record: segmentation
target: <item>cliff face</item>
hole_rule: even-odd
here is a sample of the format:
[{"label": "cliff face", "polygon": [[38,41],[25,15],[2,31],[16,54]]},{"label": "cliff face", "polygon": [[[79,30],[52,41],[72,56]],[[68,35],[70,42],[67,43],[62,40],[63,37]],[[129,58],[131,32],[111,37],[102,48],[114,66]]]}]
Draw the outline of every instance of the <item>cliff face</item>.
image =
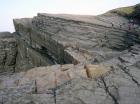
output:
[{"label": "cliff face", "polygon": [[[134,29],[133,27],[130,31],[128,28],[129,20],[123,17],[114,15],[103,15],[95,17],[86,16],[66,15],[61,15],[41,14],[37,14],[39,15],[33,18],[34,19],[25,18],[17,20],[16,18],[14,21],[14,25],[15,25],[17,41],[19,46],[18,49],[17,61],[16,65],[16,69],[27,69],[38,66],[42,66],[56,64],[56,63],[61,64],[70,63],[75,64],[88,62],[86,63],[99,63],[110,59],[116,56],[118,56],[122,54],[124,50],[128,49],[128,48],[137,43],[139,43],[139,29]],[[121,25],[124,24],[126,25]]]},{"label": "cliff face", "polygon": [[[125,50],[130,49],[130,47],[140,42],[140,38],[139,34],[140,32],[139,21],[136,19],[134,19],[136,25],[129,26],[129,19],[117,14],[114,14],[113,10],[110,12],[102,15],[96,16],[87,16],[56,14],[58,15],[46,14],[39,14],[33,18],[14,19],[14,23],[16,31],[14,34],[6,33],[1,33],[1,54],[1,60],[0,69],[5,71],[6,67],[13,67],[13,69],[9,68],[8,69],[18,71],[28,69],[39,66],[44,66],[56,64],[66,64],[73,63],[71,64],[86,63],[99,63],[113,58],[122,54]],[[139,8],[139,3],[138,5],[130,7],[136,10],[137,12]],[[120,8],[115,11],[121,11],[126,12],[126,9]],[[10,62],[5,63],[7,62],[5,61],[10,60]],[[11,58],[7,60],[6,58]]]},{"label": "cliff face", "polygon": [[15,64],[16,68],[16,71],[21,70],[29,69],[33,67],[42,66],[52,65],[54,63],[51,59],[47,58],[49,57],[47,53],[48,53],[47,50],[46,50],[38,44],[37,43],[36,41],[44,42],[46,41],[40,40],[39,41],[39,37],[34,37],[35,39],[32,38],[33,36],[31,24],[32,19],[22,19],[20,20],[14,20],[14,21],[16,32],[15,36],[17,41],[18,47],[18,51],[16,65]]},{"label": "cliff face", "polygon": [[[33,18],[14,19],[14,23],[16,32],[14,34],[6,33],[0,33],[0,70],[4,72],[11,70],[18,73],[0,75],[0,103],[5,104],[49,104],[139,104],[140,100],[140,75],[140,43],[140,26],[137,24],[129,26],[129,19],[114,13],[109,13],[94,17],[94,16],[65,15],[56,15],[39,13],[38,15]],[[139,21],[135,19],[135,21]]]},{"label": "cliff face", "polygon": [[11,33],[7,32],[3,32],[1,33],[0,34],[0,72],[7,72],[11,71],[9,72],[14,72],[16,60],[17,50],[17,44],[15,39]]}]

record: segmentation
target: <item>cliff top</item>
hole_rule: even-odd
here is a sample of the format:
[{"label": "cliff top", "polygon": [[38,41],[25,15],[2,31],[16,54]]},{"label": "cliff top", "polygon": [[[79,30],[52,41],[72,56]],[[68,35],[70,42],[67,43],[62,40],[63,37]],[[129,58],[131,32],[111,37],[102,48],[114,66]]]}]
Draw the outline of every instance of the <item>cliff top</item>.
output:
[{"label": "cliff top", "polygon": [[120,15],[123,16],[131,18],[140,18],[140,4],[135,4],[137,5],[132,6],[119,8],[109,11],[111,13],[115,13]]},{"label": "cliff top", "polygon": [[13,19],[14,25],[16,21],[17,24],[21,24],[27,27],[31,27],[32,18],[23,18],[19,19]]}]

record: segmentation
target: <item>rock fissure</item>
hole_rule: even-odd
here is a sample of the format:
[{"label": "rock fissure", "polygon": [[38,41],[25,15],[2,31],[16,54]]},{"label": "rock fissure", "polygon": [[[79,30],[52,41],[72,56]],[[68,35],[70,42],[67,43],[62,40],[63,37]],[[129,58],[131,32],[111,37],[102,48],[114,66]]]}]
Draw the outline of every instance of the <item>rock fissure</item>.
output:
[{"label": "rock fissure", "polygon": [[109,88],[105,81],[105,80],[102,76],[101,79],[104,86],[104,88],[107,94],[111,97],[114,102],[114,104],[119,104],[118,100],[109,90]]},{"label": "rock fissure", "polygon": [[121,69],[121,71],[122,69],[124,73],[128,75],[137,86],[140,87],[140,84],[134,77],[130,72],[129,74],[129,69],[126,67],[122,65],[118,65]]},{"label": "rock fissure", "polygon": [[28,103],[37,104],[106,104],[138,104],[140,101],[140,92],[139,88],[140,84],[140,72],[139,68],[140,58],[140,31],[139,20],[132,18],[136,22],[129,27],[129,25],[131,20],[123,16],[110,12],[102,15],[96,16],[64,15],[66,14],[50,14],[40,13],[36,16],[32,18],[28,18],[16,19],[13,20],[16,32],[12,33],[4,32],[0,33],[0,102],[4,104],[30,104]]}]

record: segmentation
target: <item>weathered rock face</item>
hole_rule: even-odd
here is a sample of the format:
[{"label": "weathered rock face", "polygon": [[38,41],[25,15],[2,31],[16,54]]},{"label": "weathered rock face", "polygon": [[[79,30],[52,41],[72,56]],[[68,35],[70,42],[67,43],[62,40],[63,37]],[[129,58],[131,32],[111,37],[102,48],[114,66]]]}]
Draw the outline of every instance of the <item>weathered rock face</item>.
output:
[{"label": "weathered rock face", "polygon": [[42,49],[40,50],[39,50],[36,48],[34,48],[27,44],[24,40],[20,39],[17,39],[18,49],[17,59],[16,63],[15,67],[16,65],[16,69],[15,69],[16,71],[27,70],[33,67],[44,66],[50,65],[54,64],[53,61],[50,60],[46,54],[45,56],[45,51],[47,54],[47,50],[46,52],[45,49],[43,54],[43,49],[40,47],[38,47]]},{"label": "weathered rock face", "polygon": [[[57,65],[46,67],[41,67],[32,69],[26,72],[23,72],[8,76],[1,76],[0,85],[0,99],[1,103],[5,103],[8,104],[12,103],[14,104],[18,103],[23,104],[32,103],[33,104],[38,102],[39,103],[47,104],[46,103],[50,104],[54,104],[56,99],[53,96],[53,89],[56,90],[55,93],[58,93],[57,91],[66,87],[70,87],[68,86],[78,82],[75,82],[75,78],[77,79],[83,78],[83,82],[84,80],[88,82],[89,82],[88,77],[87,70],[89,70],[93,72],[91,73],[89,72],[92,77],[93,78],[97,78],[97,76],[102,76],[102,75],[107,73],[107,71],[110,71],[110,68],[105,66],[103,69],[103,65],[86,65],[86,67],[85,69],[83,65],[78,65],[74,66],[73,64],[69,64],[65,65]],[[101,73],[93,73],[95,67],[99,69]],[[57,99],[57,103],[65,102],[65,100],[60,101],[62,100]],[[33,97],[32,99],[33,95],[36,99],[37,96],[41,96],[40,97],[35,100]],[[26,97],[29,97],[29,99],[26,99]],[[63,95],[59,95],[62,97],[63,97]],[[56,97],[58,97],[57,94],[56,95]],[[18,92],[18,96],[17,94]]]},{"label": "weathered rock face", "polygon": [[[129,23],[128,19],[121,16],[114,14],[109,13],[95,17],[91,16],[58,15],[44,14],[39,14],[33,18],[14,19],[14,23],[16,31],[14,34],[15,38],[11,37],[11,35],[6,35],[7,33],[1,33],[0,38],[0,46],[0,50],[0,54],[2,54],[0,58],[0,68],[2,65],[2,71],[4,70],[9,71],[7,69],[14,70],[14,72],[26,70],[27,71],[10,74],[0,75],[0,103],[5,104],[74,104],[139,104],[140,100],[140,75],[140,34],[140,27],[137,23],[137,27],[128,27]],[[45,66],[43,67],[37,67],[39,66]]]},{"label": "weathered rock face", "polygon": [[14,34],[12,34],[8,32],[3,32],[1,33],[0,34],[0,72],[9,72],[9,71],[13,72],[15,68],[16,59],[17,51],[17,46],[16,41],[13,35]]},{"label": "weathered rock face", "polygon": [[[16,31],[18,36],[19,48],[18,60],[16,66],[17,64],[17,69],[28,69],[32,67],[40,66],[49,65],[56,63],[62,64],[69,63],[77,64],[80,63],[99,63],[110,59],[120,55],[127,49],[133,45],[139,42],[139,37],[137,29],[134,29],[128,30],[128,27],[127,27],[129,20],[123,17],[116,15],[112,15],[106,16],[108,15],[103,15],[95,17],[89,17],[69,15],[58,15],[42,14],[38,14],[38,16],[37,16],[32,19],[27,18],[19,19],[20,20],[16,19],[14,21]],[[41,58],[42,54],[43,56],[44,54],[47,59],[46,60]],[[36,53],[37,51],[41,59],[39,59],[35,56],[39,56]],[[125,23],[125,25],[120,27],[119,25],[121,25]],[[24,59],[25,63],[22,63]]]},{"label": "weathered rock face", "polygon": [[85,64],[87,65],[75,65],[71,64],[61,65],[54,65],[46,67],[42,67],[34,68],[26,72],[17,73],[12,75],[0,76],[1,81],[0,82],[0,102],[8,104],[34,104],[38,103],[45,104],[139,104],[140,100],[140,78],[139,74],[140,72],[139,68],[140,56],[140,45],[134,45],[131,49],[127,54],[123,54],[118,59],[117,57],[97,65]]},{"label": "weathered rock face", "polygon": [[[48,50],[46,50],[39,44],[35,42],[39,40],[38,39],[37,37],[36,40],[33,40],[31,37],[31,20],[33,19],[23,19],[21,20],[16,20],[14,21],[16,32],[16,38],[18,46],[18,51],[16,65],[16,69],[14,70],[18,71],[30,69],[30,68],[40,66],[45,66],[54,64],[54,61],[50,59],[47,51]],[[43,42],[44,42],[46,41],[40,40],[38,41]]]}]

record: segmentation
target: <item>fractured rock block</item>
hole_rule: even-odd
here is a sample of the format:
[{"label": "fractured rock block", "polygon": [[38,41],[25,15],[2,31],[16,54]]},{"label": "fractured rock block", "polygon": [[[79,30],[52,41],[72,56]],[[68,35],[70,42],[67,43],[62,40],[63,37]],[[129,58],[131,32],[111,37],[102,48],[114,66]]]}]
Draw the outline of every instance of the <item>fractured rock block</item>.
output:
[{"label": "fractured rock block", "polygon": [[85,65],[86,73],[87,71],[87,76],[90,78],[94,78],[99,77],[105,74],[109,71],[109,68],[105,67],[107,66],[99,65],[93,65],[89,64],[91,65]]}]

